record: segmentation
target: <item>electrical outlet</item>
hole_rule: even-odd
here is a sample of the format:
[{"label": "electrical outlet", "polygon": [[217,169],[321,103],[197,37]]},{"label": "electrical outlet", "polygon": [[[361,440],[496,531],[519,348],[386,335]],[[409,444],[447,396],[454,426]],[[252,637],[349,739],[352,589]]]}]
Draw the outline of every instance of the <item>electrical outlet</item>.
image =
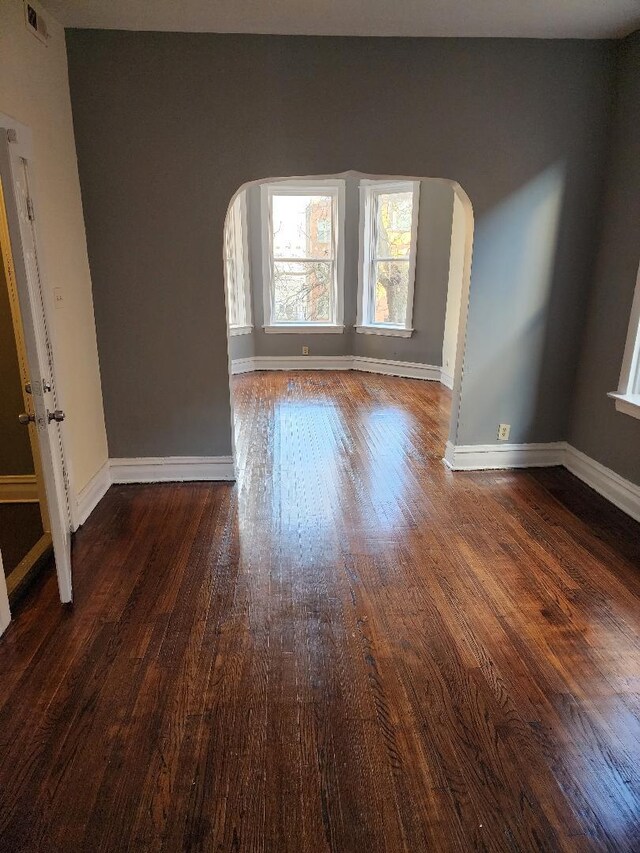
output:
[{"label": "electrical outlet", "polygon": [[309,355],[309,347],[307,346],[303,346],[302,349],[302,354],[306,356]]},{"label": "electrical outlet", "polygon": [[497,437],[499,441],[508,441],[510,434],[510,424],[498,424],[498,430]]}]

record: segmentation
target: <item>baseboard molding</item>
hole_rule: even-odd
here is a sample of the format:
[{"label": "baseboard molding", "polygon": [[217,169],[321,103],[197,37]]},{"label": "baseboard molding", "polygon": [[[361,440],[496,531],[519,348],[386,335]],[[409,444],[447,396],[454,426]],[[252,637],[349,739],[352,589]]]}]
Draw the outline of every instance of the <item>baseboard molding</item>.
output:
[{"label": "baseboard molding", "polygon": [[232,456],[223,457],[161,457],[117,458],[109,459],[78,494],[73,515],[73,532],[84,524],[112,484],[127,484],[195,481],[235,481],[235,472]]},{"label": "baseboard molding", "polygon": [[37,502],[39,498],[37,480],[35,474],[27,475],[6,475],[0,476],[0,503],[31,502]]},{"label": "baseboard molding", "polygon": [[359,371],[390,375],[405,378],[411,378],[432,381],[440,381],[442,372],[439,366],[393,360],[377,359],[353,356],[351,369]]},{"label": "baseboard molding", "polygon": [[111,478],[109,461],[107,460],[103,465],[77,495],[76,504],[76,511],[74,514],[74,530],[84,524],[94,509],[110,487],[112,481]]},{"label": "baseboard molding", "polygon": [[447,442],[444,460],[448,467],[455,471],[463,471],[539,467],[549,467],[563,464],[566,446],[565,442],[489,445],[462,445],[454,446],[451,442]]},{"label": "baseboard molding", "polygon": [[445,372],[444,369],[441,369],[440,381],[443,385],[451,390],[453,390],[454,385],[454,381],[453,377]]},{"label": "baseboard molding", "polygon": [[256,371],[255,360],[252,356],[246,358],[240,358],[232,360],[231,365],[231,371],[232,375],[237,375]]},{"label": "baseboard molding", "polygon": [[635,520],[640,522],[640,487],[565,442],[541,444],[469,445],[456,446],[447,441],[444,462],[452,471],[475,471],[479,470],[563,466],[582,481]]},{"label": "baseboard molding", "polygon": [[600,463],[570,445],[567,445],[564,465],[573,474],[635,520],[640,522],[640,486],[634,484]]},{"label": "baseboard molding", "polygon": [[347,370],[351,369],[352,356],[255,356],[251,358],[232,360],[232,374],[258,371],[289,370]]},{"label": "baseboard molding", "polygon": [[442,381],[442,368],[438,366],[409,362],[353,356],[258,356],[232,360],[232,374],[237,375],[255,371],[276,370],[352,370],[433,381]]},{"label": "baseboard molding", "polygon": [[194,481],[231,481],[236,479],[232,456],[214,457],[195,457],[179,456],[170,457],[114,458],[109,463],[111,482],[119,484]]}]

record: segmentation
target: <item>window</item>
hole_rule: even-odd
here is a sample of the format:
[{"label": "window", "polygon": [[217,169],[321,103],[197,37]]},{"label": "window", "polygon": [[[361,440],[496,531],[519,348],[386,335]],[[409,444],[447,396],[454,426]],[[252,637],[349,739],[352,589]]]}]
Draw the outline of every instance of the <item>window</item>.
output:
[{"label": "window", "polygon": [[356,330],[361,333],[394,335],[409,337],[412,332],[413,296],[415,272],[419,194],[419,182],[362,181],[361,189],[359,315]]},{"label": "window", "polygon": [[225,223],[224,236],[225,282],[230,336],[250,333],[252,329],[247,235],[246,218],[246,192],[242,191],[236,198],[230,208]]},{"label": "window", "polygon": [[615,399],[616,409],[637,418],[640,418],[640,270],[639,268],[631,314],[618,391],[608,395]]},{"label": "window", "polygon": [[344,181],[297,182],[290,181],[262,186],[265,331],[270,333],[303,331],[338,332],[343,331],[343,241]]}]

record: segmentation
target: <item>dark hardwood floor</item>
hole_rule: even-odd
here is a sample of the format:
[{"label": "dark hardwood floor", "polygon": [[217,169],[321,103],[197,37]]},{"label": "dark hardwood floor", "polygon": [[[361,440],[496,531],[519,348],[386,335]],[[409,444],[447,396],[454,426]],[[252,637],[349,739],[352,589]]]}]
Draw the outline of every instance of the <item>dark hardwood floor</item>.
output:
[{"label": "dark hardwood floor", "polygon": [[236,851],[373,853],[377,851],[640,851],[640,527],[562,470],[453,474],[442,465],[450,395],[436,383],[345,373],[255,373],[234,379],[240,473],[237,485],[193,484],[113,487],[74,541],[76,603],[71,610],[59,607],[54,577],[46,579],[29,595],[0,645],[0,849],[4,851]]}]

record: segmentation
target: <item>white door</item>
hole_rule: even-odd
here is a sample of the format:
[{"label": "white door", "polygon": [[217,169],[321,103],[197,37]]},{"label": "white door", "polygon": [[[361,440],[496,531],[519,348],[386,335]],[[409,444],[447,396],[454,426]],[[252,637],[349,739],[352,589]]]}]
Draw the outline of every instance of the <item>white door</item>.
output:
[{"label": "white door", "polygon": [[60,597],[63,603],[72,601],[71,548],[70,522],[62,437],[64,414],[60,409],[56,391],[52,351],[47,325],[36,239],[36,206],[30,187],[30,163],[31,143],[27,129],[20,125],[0,126],[0,201],[3,205],[0,218],[5,215],[23,326],[25,347],[31,378],[31,397],[33,417],[40,448]]}]

